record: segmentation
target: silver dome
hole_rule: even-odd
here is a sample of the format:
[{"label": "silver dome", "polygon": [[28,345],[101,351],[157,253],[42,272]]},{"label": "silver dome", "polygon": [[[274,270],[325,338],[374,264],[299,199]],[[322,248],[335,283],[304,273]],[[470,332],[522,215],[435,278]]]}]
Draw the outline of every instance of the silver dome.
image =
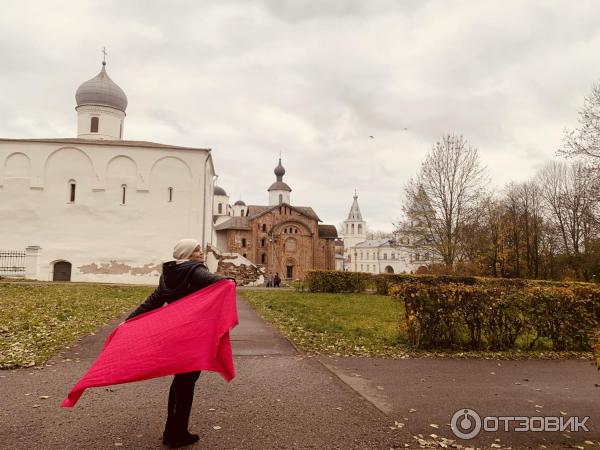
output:
[{"label": "silver dome", "polygon": [[88,105],[98,105],[111,107],[125,112],[128,102],[125,92],[115,83],[111,80],[106,71],[104,62],[100,73],[96,76],[80,85],[76,92],[76,98],[77,106]]},{"label": "silver dome", "polygon": [[227,194],[225,190],[221,187],[219,186],[215,186],[214,189],[214,195],[227,196]]},{"label": "silver dome", "polygon": [[241,200],[239,200],[234,203],[234,206],[246,206],[245,202]]}]

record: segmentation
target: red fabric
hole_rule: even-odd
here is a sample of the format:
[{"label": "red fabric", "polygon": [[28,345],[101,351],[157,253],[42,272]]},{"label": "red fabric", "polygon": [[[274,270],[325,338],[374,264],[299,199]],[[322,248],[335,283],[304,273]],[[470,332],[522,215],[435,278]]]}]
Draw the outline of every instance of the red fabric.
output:
[{"label": "red fabric", "polygon": [[217,283],[161,308],[137,316],[116,328],[106,341],[100,354],[85,374],[71,390],[61,407],[73,407],[87,388],[132,382],[174,374],[200,370],[219,372],[227,382],[234,378],[235,372],[229,335],[229,331],[238,324],[235,290],[235,283],[230,280],[222,280]]}]

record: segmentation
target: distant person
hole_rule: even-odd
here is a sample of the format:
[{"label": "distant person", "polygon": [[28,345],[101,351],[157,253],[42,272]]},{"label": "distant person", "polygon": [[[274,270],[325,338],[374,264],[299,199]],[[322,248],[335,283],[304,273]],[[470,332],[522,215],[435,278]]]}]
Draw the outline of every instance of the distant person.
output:
[{"label": "distant person", "polygon": [[[233,279],[228,277],[223,277],[210,273],[205,264],[200,244],[194,239],[182,239],[175,245],[173,253],[174,261],[170,261],[163,264],[159,285],[149,297],[128,316],[127,321],[138,315],[161,307],[166,303],[171,303],[226,278]],[[175,374],[169,391],[167,419],[163,436],[163,444],[171,448],[177,448],[193,444],[199,440],[199,435],[189,433],[188,428],[189,420],[193,399],[195,383],[199,377],[200,371]]]},{"label": "distant person", "polygon": [[281,279],[277,271],[276,273],[273,280],[274,284],[274,286],[278,288],[280,287]]},{"label": "distant person", "polygon": [[266,287],[272,287],[273,285],[273,278],[271,274],[269,273],[266,278]]}]

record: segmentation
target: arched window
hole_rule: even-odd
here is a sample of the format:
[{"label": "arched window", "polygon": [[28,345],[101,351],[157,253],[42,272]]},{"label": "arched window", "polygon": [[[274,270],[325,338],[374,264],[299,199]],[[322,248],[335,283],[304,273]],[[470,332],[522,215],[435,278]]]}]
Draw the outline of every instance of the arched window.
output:
[{"label": "arched window", "polygon": [[349,226],[350,225],[346,224],[346,234],[350,233],[349,232]]},{"label": "arched window", "polygon": [[173,200],[173,187],[170,187],[168,188],[169,200],[167,201],[172,202]]},{"label": "arched window", "polygon": [[242,246],[242,247],[246,247],[247,243],[247,242],[246,238],[242,238],[241,242]]},{"label": "arched window", "polygon": [[354,224],[351,224],[351,234],[354,234],[354,228],[355,230]]},{"label": "arched window", "polygon": [[218,203],[218,214],[222,214],[222,203]]},{"label": "arched window", "polygon": [[75,203],[76,193],[76,184],[75,180],[70,180],[68,184],[69,186],[69,202],[71,203]]},{"label": "arched window", "polygon": [[264,239],[263,237],[261,240],[261,247],[265,247],[266,241],[265,237]]},{"label": "arched window", "polygon": [[126,203],[126,197],[127,187],[124,183],[121,187],[121,205],[125,205]]},{"label": "arched window", "polygon": [[283,202],[283,195],[281,194],[279,194],[279,204],[282,204]]},{"label": "arched window", "polygon": [[266,264],[266,255],[267,254],[263,253],[261,255],[261,264]]},{"label": "arched window", "polygon": [[97,117],[92,117],[91,119],[90,128],[90,132],[95,133],[97,133],[99,128],[99,118]]},{"label": "arched window", "polygon": [[362,225],[360,224],[358,224],[358,234],[361,234],[362,232]]},{"label": "arched window", "polygon": [[262,231],[265,232],[267,231],[267,226],[266,224],[262,224]]},{"label": "arched window", "polygon": [[386,260],[387,260],[387,253],[384,253],[383,255],[383,259]]}]

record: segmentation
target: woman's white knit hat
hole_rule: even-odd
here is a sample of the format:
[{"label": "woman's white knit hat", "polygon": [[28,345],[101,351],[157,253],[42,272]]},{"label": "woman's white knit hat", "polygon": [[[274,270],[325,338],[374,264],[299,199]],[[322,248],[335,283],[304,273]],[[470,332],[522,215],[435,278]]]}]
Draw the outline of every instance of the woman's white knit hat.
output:
[{"label": "woman's white knit hat", "polygon": [[196,239],[186,238],[181,240],[176,243],[173,252],[173,258],[178,261],[182,261],[189,260],[195,249],[201,245]]}]

